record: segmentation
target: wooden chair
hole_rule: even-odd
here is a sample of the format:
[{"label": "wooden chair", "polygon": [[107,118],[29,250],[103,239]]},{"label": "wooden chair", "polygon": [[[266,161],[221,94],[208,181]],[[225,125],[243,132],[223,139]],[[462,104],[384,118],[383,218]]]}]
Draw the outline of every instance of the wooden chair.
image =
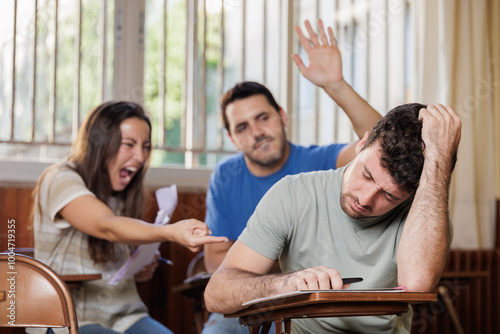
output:
[{"label": "wooden chair", "polygon": [[49,327],[54,328],[67,327],[70,334],[79,333],[75,306],[68,287],[62,278],[49,267],[37,260],[20,254],[11,255],[3,253],[0,256],[0,270],[2,279],[0,281],[0,327]]},{"label": "wooden chair", "polygon": [[202,332],[203,326],[208,318],[208,313],[205,308],[203,295],[206,286],[210,278],[211,274],[206,272],[204,264],[204,252],[202,251],[193,258],[189,264],[186,275],[187,277],[182,284],[173,287],[173,292],[181,292],[183,297],[191,299],[194,318],[194,333],[199,334]]}]

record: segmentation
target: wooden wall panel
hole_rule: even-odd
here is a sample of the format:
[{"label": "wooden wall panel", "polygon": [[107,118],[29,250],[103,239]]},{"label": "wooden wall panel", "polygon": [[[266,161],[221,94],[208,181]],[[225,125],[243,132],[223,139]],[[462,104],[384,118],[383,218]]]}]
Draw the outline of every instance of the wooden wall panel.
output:
[{"label": "wooden wall panel", "polygon": [[[173,261],[173,266],[161,264],[150,282],[138,283],[139,292],[154,318],[163,323],[176,333],[194,333],[194,320],[191,301],[185,299],[178,293],[172,292],[172,287],[181,283],[185,279],[188,265],[196,254],[174,243],[162,243],[160,249],[162,256]],[[490,252],[486,251],[452,252],[447,270],[467,271],[472,270],[485,270],[490,267],[492,275],[480,286],[480,279],[456,297],[455,304],[465,328],[472,331],[476,330],[482,333],[499,330],[498,325],[495,321],[500,315],[500,308],[498,304],[499,290],[498,286],[500,250]],[[33,232],[31,228],[30,214],[32,203],[31,195],[32,189],[28,188],[0,188],[0,249],[7,249],[7,220],[16,219],[16,247],[33,247]],[[172,217],[172,222],[188,218],[204,219],[205,211],[205,192],[181,192],[178,197],[179,203]],[[455,329],[450,322],[448,312],[432,312],[432,318],[429,313],[416,314],[413,333],[453,333]],[[158,208],[152,191],[143,219],[149,222],[153,222]],[[10,334],[24,333],[22,329],[1,328],[1,333]],[[500,207],[497,220],[500,220]],[[481,308],[473,306],[481,304]],[[479,318],[478,310],[482,310]]]},{"label": "wooden wall panel", "polygon": [[15,221],[15,237],[14,242],[16,247],[33,247],[33,236],[32,225],[30,219],[31,210],[33,201],[31,195],[32,189],[28,188],[2,188],[0,192],[0,247],[1,251],[6,250],[7,246],[6,242],[8,238],[7,226],[9,222]]},{"label": "wooden wall panel", "polygon": [[[172,293],[172,287],[181,283],[186,277],[187,268],[192,258],[196,255],[185,248],[174,243],[162,243],[160,250],[162,256],[173,261],[173,266],[161,264],[151,281],[137,284],[139,292],[153,317],[171,329],[174,333],[193,333],[193,317],[191,301],[183,298],[180,293]],[[0,188],[0,250],[7,250],[7,221],[13,218],[16,222],[16,247],[34,247],[32,226],[30,216],[33,203],[32,196],[32,188]],[[179,201],[178,206],[173,214],[172,223],[188,218],[204,219],[205,211],[205,192],[189,192],[187,193],[179,193],[178,197]],[[144,216],[145,221],[154,222],[158,206],[152,192]],[[24,333],[24,329],[2,328],[0,333],[11,334]]]}]

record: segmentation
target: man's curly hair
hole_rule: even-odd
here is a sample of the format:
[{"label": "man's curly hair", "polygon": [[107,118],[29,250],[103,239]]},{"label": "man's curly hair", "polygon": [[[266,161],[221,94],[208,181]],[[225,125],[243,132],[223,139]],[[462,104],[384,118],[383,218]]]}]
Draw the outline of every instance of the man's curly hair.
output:
[{"label": "man's curly hair", "polygon": [[377,141],[380,145],[381,157],[380,163],[382,167],[386,169],[400,189],[412,194],[416,192],[423,168],[424,160],[423,151],[426,148],[421,136],[422,128],[422,122],[418,119],[419,111],[428,106],[418,103],[401,105],[391,110],[381,119],[376,124],[370,133],[362,149],[367,148]]}]

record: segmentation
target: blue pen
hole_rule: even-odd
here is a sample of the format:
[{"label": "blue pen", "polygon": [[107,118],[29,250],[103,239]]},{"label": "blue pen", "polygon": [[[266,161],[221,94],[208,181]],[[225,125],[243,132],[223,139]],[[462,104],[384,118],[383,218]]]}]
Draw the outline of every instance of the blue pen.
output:
[{"label": "blue pen", "polygon": [[169,265],[173,265],[173,262],[171,260],[161,257],[159,257],[158,260],[159,262]]}]

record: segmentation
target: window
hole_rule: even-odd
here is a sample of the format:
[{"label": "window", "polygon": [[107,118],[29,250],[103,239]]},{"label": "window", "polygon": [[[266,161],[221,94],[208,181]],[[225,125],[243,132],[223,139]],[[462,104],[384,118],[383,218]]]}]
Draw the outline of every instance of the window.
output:
[{"label": "window", "polygon": [[88,0],[80,1],[59,0],[17,1],[3,1],[0,28],[0,98],[0,155],[1,159],[16,158],[43,159],[67,155],[69,145],[75,137],[80,121],[89,110],[101,101],[112,97],[113,49],[113,7],[111,1]]},{"label": "window", "polygon": [[292,63],[290,54],[298,52],[306,63],[307,58],[293,32],[293,27],[308,18],[314,24],[318,17],[334,29],[343,57],[344,78],[382,114],[391,108],[406,101],[411,90],[411,24],[412,2],[407,0],[310,1],[306,0],[147,0],[137,1],[115,0],[4,0],[0,23],[0,159],[48,160],[66,156],[82,119],[91,108],[106,99],[130,99],[144,104],[150,113],[153,125],[154,152],[152,166],[176,166],[182,168],[213,167],[221,158],[236,151],[225,133],[219,114],[219,98],[225,90],[240,80],[255,80],[266,84],[289,115],[288,135],[292,141],[302,144],[344,142],[356,139],[347,117],[326,94],[303,78]]}]

